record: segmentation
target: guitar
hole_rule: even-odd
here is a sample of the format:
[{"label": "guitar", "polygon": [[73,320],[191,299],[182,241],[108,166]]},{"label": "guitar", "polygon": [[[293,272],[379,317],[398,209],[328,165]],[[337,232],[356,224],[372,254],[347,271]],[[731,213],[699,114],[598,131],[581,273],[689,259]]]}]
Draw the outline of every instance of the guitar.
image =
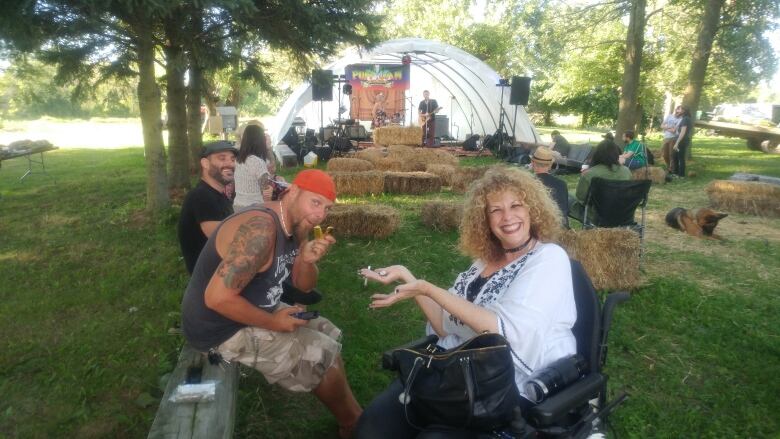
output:
[{"label": "guitar", "polygon": [[426,124],[430,118],[434,117],[435,114],[443,108],[444,107],[438,107],[433,111],[429,113],[421,113],[419,116],[419,123],[421,126]]}]

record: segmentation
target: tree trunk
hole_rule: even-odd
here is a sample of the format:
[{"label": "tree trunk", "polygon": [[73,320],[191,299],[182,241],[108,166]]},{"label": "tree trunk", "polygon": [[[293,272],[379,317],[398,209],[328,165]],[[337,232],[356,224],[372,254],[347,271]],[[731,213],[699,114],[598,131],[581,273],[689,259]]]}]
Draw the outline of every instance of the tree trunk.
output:
[{"label": "tree trunk", "polygon": [[[187,126],[190,156],[190,171],[192,175],[200,175],[200,155],[203,145],[203,137],[202,135],[203,123],[200,112],[201,102],[201,97],[204,92],[203,71],[202,63],[198,56],[199,51],[196,46],[198,43],[198,36],[194,40],[189,42],[188,58],[189,62],[189,82],[187,88]],[[191,14],[191,30],[190,35],[199,36],[203,31],[203,21],[199,11],[193,11]]]},{"label": "tree trunk", "polygon": [[[181,23],[174,18],[170,18],[165,21],[165,31],[168,42],[164,48],[166,58],[166,110],[168,118],[168,149],[170,158],[169,165],[169,188],[190,189],[189,169],[190,163],[189,145],[187,133],[187,120],[184,77],[186,69],[186,60],[180,37]],[[178,17],[180,14],[172,14],[171,17]]]},{"label": "tree trunk", "polygon": [[139,73],[138,93],[139,107],[142,125],[147,173],[147,185],[146,206],[149,211],[156,212],[169,207],[170,203],[167,180],[166,165],[166,159],[162,134],[161,119],[161,100],[160,91],[155,79],[155,50],[151,30],[147,23],[136,25],[135,34],[137,46],[138,69]]},{"label": "tree trunk", "polygon": [[187,125],[190,156],[191,157],[190,168],[191,174],[200,175],[200,155],[203,145],[202,129],[203,125],[200,112],[201,102],[201,95],[203,91],[202,70],[200,66],[193,62],[191,57],[189,73],[189,82],[187,92]]},{"label": "tree trunk", "polygon": [[[720,20],[720,15],[724,0],[707,0],[704,10],[698,36],[697,43],[692,56],[688,77],[688,82],[684,92],[683,101],[682,105],[689,109],[692,118],[695,120],[702,92],[704,81],[714,39],[717,32]],[[690,158],[692,148],[688,147],[688,157]]]},{"label": "tree trunk", "polygon": [[619,101],[618,116],[616,130],[616,138],[622,138],[623,133],[627,130],[635,130],[639,118],[638,99],[638,94],[640,83],[640,74],[644,41],[645,19],[646,0],[632,0],[630,18],[627,35],[621,94]]}]

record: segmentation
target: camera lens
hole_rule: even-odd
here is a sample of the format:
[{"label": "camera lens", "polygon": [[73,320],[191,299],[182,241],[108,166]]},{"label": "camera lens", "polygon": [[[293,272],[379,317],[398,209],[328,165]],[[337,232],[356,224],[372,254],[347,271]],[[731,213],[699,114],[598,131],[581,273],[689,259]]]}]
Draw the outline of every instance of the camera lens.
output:
[{"label": "camera lens", "polygon": [[578,354],[571,356],[562,358],[552,363],[547,367],[539,371],[531,376],[524,386],[525,393],[530,400],[536,403],[540,403],[546,398],[554,394],[580,378],[586,369],[587,363],[585,358]]}]

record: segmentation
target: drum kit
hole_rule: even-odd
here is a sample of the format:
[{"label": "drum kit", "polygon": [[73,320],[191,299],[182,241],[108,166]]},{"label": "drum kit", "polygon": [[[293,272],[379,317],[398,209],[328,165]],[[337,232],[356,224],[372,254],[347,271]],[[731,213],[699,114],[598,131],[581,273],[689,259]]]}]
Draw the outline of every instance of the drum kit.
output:
[{"label": "drum kit", "polygon": [[394,126],[401,125],[403,121],[403,118],[400,112],[395,112],[392,116],[388,115],[385,111],[378,111],[373,117],[371,127],[376,128],[390,125]]}]

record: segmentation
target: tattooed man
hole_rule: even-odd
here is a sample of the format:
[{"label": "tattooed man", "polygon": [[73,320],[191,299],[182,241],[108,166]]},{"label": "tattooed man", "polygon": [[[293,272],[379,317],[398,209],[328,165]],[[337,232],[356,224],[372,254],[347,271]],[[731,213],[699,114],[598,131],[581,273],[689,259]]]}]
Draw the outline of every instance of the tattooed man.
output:
[{"label": "tattooed man", "polygon": [[259,370],[270,384],[276,383],[290,391],[313,392],[337,418],[340,437],[350,437],[352,428],[362,411],[348,385],[340,353],[340,330],[324,317],[302,320],[293,315],[303,309],[280,303],[283,281],[290,276],[294,287],[307,292],[315,287],[318,273],[316,264],[336,241],[330,234],[308,241],[309,232],[323,221],[336,198],[335,185],[329,174],[318,170],[305,170],[298,174],[279,202],[270,202],[233,215],[221,223],[206,244],[196,264],[182,303],[182,326],[188,342],[196,349],[216,353],[228,361],[237,361]]}]

